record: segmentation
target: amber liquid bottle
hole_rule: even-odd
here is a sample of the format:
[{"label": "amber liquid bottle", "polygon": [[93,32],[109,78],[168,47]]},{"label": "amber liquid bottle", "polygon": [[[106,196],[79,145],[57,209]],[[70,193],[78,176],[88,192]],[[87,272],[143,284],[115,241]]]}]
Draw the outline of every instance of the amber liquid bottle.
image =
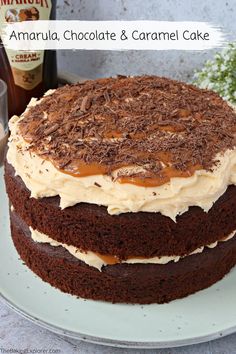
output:
[{"label": "amber liquid bottle", "polygon": [[[8,87],[8,104],[9,118],[14,114],[19,115],[23,112],[32,97],[41,97],[48,89],[57,88],[57,73],[56,52],[52,50],[30,52],[23,52],[5,49],[0,38],[0,79],[4,80]],[[25,0],[19,5],[20,1],[5,1],[1,4],[0,0],[0,24],[6,21],[11,22],[30,20],[53,20],[56,16],[56,0],[43,0],[39,1]]]}]

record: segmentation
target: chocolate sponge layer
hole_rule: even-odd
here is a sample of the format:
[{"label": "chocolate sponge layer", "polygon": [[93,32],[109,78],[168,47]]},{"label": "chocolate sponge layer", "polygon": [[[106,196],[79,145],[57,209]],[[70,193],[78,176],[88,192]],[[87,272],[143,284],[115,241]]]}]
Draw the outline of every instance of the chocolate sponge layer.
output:
[{"label": "chocolate sponge layer", "polygon": [[236,264],[236,238],[220,243],[216,248],[210,249],[205,249],[203,253],[189,256],[176,263],[172,262],[165,265],[147,264],[122,264],[103,267],[101,272],[94,268],[78,260],[61,247],[53,247],[48,244],[43,244],[37,243],[32,240],[29,228],[16,213],[11,213],[11,223],[12,237],[16,248],[19,254],[28,267],[36,273],[43,280],[60,289],[65,292],[86,298],[114,302],[137,303],[147,304],[150,303],[163,303],[186,296],[211,285],[222,278]]},{"label": "chocolate sponge layer", "polygon": [[122,259],[132,256],[148,257],[170,255],[182,255],[189,254],[197,248],[215,242],[230,234],[236,227],[236,186],[229,186],[227,190],[216,202],[207,214],[200,207],[192,207],[182,215],[177,217],[176,223],[169,218],[157,213],[140,212],[136,213],[126,213],[118,215],[109,215],[105,207],[99,206],[93,204],[83,203],[61,210],[59,206],[59,197],[54,197],[38,199],[30,198],[30,193],[20,177],[16,177],[12,166],[6,163],[5,177],[7,192],[10,200],[16,211],[27,224],[56,240],[60,242],[75,246],[83,250],[90,250],[101,254],[118,256]]}]

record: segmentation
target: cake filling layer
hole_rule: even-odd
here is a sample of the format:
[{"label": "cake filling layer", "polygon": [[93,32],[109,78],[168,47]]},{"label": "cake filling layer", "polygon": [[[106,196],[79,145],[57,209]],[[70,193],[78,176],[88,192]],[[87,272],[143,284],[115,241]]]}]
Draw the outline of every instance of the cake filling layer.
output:
[{"label": "cake filling layer", "polygon": [[[25,141],[19,132],[18,123],[24,118],[15,116],[10,121],[11,134],[7,156],[8,162],[15,168],[16,174],[20,176],[31,193],[31,197],[38,198],[60,195],[60,206],[62,209],[76,204],[82,202],[106,206],[109,214],[113,215],[128,212],[158,212],[175,220],[177,215],[184,213],[191,206],[200,206],[206,213],[211,208],[213,204],[226,190],[228,185],[232,184],[236,184],[236,149],[228,150],[223,154],[218,154],[215,159],[215,166],[211,171],[201,170],[196,170],[193,175],[187,178],[183,177],[178,177],[172,178],[169,182],[157,187],[146,187],[120,183],[108,175],[95,175],[84,177],[77,177],[61,172],[48,160],[29,151],[30,144]],[[34,101],[30,105],[38,102]]]},{"label": "cake filling layer", "polygon": [[84,252],[73,246],[58,242],[49,237],[49,236],[42,233],[37,230],[35,230],[30,227],[31,235],[32,239],[36,242],[41,243],[47,243],[54,247],[58,247],[60,246],[64,248],[71,254],[78,259],[84,262],[88,265],[96,268],[101,271],[103,266],[114,264],[122,263],[135,264],[135,263],[142,264],[166,264],[172,261],[177,262],[181,259],[191,255],[203,252],[205,247],[212,248],[216,247],[219,242],[223,242],[229,240],[235,236],[236,229],[227,236],[218,241],[205,246],[203,246],[184,256],[176,256],[178,255],[147,258],[130,258],[126,260],[119,260],[117,257],[108,255],[101,255],[97,253],[89,251]]}]

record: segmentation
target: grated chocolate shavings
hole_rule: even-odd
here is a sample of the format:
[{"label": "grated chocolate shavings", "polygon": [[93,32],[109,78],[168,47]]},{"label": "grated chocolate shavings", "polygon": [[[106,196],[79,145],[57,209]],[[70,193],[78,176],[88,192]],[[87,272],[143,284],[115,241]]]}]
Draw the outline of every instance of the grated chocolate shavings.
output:
[{"label": "grated chocolate shavings", "polygon": [[[89,165],[94,164],[105,168],[106,173],[110,174],[117,168],[129,166],[143,166],[143,172],[139,172],[138,177],[147,178],[157,177],[162,178],[162,170],[170,168],[187,173],[193,165],[210,171],[214,167],[216,154],[234,148],[236,144],[236,116],[232,108],[214,92],[200,89],[194,86],[168,79],[152,76],[128,77],[121,76],[117,78],[110,78],[87,81],[82,84],[68,85],[58,89],[51,95],[44,98],[41,103],[29,109],[19,124],[21,133],[30,143],[30,150],[48,158],[60,169],[71,171],[79,168],[81,163]],[[121,169],[118,176],[122,176]]]},{"label": "grated chocolate shavings", "polygon": [[87,95],[87,96],[84,97],[81,103],[80,109],[82,112],[86,112],[90,107],[92,102],[92,97]]}]

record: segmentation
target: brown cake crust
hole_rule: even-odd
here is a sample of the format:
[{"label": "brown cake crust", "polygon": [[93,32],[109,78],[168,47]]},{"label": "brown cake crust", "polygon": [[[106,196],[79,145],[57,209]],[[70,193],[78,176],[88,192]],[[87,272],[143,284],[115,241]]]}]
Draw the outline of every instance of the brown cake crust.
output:
[{"label": "brown cake crust", "polygon": [[199,247],[212,243],[225,237],[236,229],[236,186],[229,186],[226,192],[215,203],[207,214],[200,207],[192,207],[182,215],[177,217],[176,223],[169,218],[157,213],[140,212],[136,213],[126,213],[118,215],[109,215],[105,207],[83,203],[61,210],[59,206],[59,197],[55,197],[38,199],[30,198],[30,194],[20,177],[15,177],[13,168],[6,162],[5,176],[6,186],[10,201],[15,210],[28,225],[60,242],[75,246],[83,250],[88,250],[106,255],[114,255],[121,259],[126,259],[131,256],[148,257],[170,255],[187,255]]},{"label": "brown cake crust", "polygon": [[138,303],[142,304],[155,303],[163,303],[186,296],[211,285],[222,278],[236,264],[236,238],[220,243],[215,249],[207,249],[203,253],[190,256],[183,259],[176,263],[171,262],[166,265],[146,264],[122,264],[103,267],[102,272],[78,260],[61,247],[53,247],[47,244],[36,243],[32,240],[29,229],[15,213],[11,213],[11,223],[12,237],[16,248],[20,256],[27,266],[32,270],[43,280],[65,292],[69,293],[82,297],[97,300],[103,300],[113,302]]}]

